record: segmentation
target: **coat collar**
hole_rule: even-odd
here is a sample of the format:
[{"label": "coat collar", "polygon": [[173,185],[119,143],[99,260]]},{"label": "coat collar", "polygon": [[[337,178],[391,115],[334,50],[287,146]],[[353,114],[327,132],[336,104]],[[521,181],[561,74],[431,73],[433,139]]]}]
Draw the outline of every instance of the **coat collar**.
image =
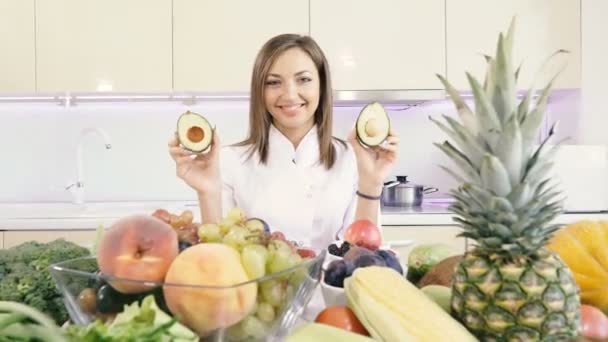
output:
[{"label": "coat collar", "polygon": [[272,124],[271,125],[269,131],[269,164],[276,165],[283,165],[286,163],[294,164],[300,166],[311,166],[319,161],[319,151],[317,126],[315,125],[308,131],[296,149],[290,140]]}]

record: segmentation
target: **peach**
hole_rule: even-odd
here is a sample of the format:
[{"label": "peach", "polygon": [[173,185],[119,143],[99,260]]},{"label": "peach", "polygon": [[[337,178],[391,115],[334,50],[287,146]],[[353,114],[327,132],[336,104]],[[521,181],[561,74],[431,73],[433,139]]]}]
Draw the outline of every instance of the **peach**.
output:
[{"label": "peach", "polygon": [[256,304],[257,290],[257,283],[254,282],[235,287],[231,286],[250,280],[241,263],[240,254],[234,249],[229,246],[218,243],[203,243],[191,247],[183,251],[173,262],[167,273],[163,289],[166,303],[171,312],[178,317],[182,323],[195,331],[201,336],[207,336],[215,330],[233,325],[247,316]]},{"label": "peach", "polygon": [[139,282],[114,280],[110,283],[117,291],[128,294],[145,292],[151,288],[141,281],[152,282],[163,282],[166,273],[172,262],[178,254],[178,239],[177,234],[171,226],[156,217],[145,215],[131,215],[118,220],[104,234],[97,248],[97,260],[101,273],[120,278],[139,280]]}]

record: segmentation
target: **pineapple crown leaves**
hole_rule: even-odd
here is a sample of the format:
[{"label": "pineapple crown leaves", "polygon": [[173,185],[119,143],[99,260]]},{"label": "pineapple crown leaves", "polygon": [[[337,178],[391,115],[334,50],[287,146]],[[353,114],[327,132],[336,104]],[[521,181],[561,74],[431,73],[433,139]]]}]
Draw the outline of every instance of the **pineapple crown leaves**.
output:
[{"label": "pineapple crown leaves", "polygon": [[[457,202],[449,208],[460,217],[454,219],[464,228],[460,235],[476,239],[479,248],[495,252],[530,254],[544,245],[556,227],[548,225],[550,221],[561,212],[561,200],[556,199],[561,193],[549,184],[548,173],[553,164],[553,157],[560,143],[551,146],[547,143],[555,134],[556,125],[552,126],[546,138],[535,148],[536,138],[543,120],[552,87],[561,70],[538,92],[534,82],[518,104],[516,84],[523,64],[514,67],[512,55],[515,26],[515,16],[506,34],[499,34],[495,56],[484,56],[486,63],[486,74],[482,85],[473,75],[465,73],[473,94],[474,110],[469,107],[455,87],[443,76],[437,75],[456,108],[460,121],[444,115],[443,122],[429,117],[451,140],[434,144],[447,155],[457,166],[457,170],[442,166],[440,167],[462,184],[459,188],[450,192]],[[554,56],[568,51],[559,50],[547,58],[538,72],[539,74]]]}]

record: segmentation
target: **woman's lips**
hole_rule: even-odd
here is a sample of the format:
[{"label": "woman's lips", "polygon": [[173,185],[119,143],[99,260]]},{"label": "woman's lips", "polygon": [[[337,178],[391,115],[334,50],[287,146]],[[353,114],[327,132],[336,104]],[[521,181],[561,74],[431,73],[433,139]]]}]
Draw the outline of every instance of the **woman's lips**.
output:
[{"label": "woman's lips", "polygon": [[304,104],[295,104],[291,105],[287,105],[279,106],[279,107],[283,113],[289,116],[293,116],[297,114],[300,110],[302,108],[306,105]]}]

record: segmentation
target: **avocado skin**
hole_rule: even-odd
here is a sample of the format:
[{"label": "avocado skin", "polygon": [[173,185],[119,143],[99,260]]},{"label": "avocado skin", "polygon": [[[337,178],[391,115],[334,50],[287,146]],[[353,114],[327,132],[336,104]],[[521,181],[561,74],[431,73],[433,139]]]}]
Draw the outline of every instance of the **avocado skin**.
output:
[{"label": "avocado skin", "polygon": [[[181,114],[177,121],[176,128],[176,133],[179,141],[179,128],[180,130],[179,123],[181,118],[186,115],[195,115],[201,118],[209,128],[211,128],[211,125],[209,121],[203,116],[199,114],[189,111],[186,112],[182,114]],[[191,149],[187,147],[188,146],[180,142],[183,148],[188,151],[195,153],[204,153],[210,149],[213,144],[213,139],[214,129],[210,129],[211,134],[211,138],[209,143],[206,147],[201,150]]]},{"label": "avocado skin", "polygon": [[381,141],[379,144],[375,145],[366,143],[364,138],[358,128],[358,122],[361,118],[362,115],[366,110],[369,106],[376,105],[380,105],[384,111],[384,109],[381,104],[375,101],[364,106],[358,116],[356,125],[355,126],[356,136],[359,143],[365,147],[370,148],[374,148],[372,147],[378,146],[388,138],[389,133],[388,133],[390,130],[391,124],[389,116],[388,116],[385,111],[385,117],[388,122],[388,129],[385,136]]}]

